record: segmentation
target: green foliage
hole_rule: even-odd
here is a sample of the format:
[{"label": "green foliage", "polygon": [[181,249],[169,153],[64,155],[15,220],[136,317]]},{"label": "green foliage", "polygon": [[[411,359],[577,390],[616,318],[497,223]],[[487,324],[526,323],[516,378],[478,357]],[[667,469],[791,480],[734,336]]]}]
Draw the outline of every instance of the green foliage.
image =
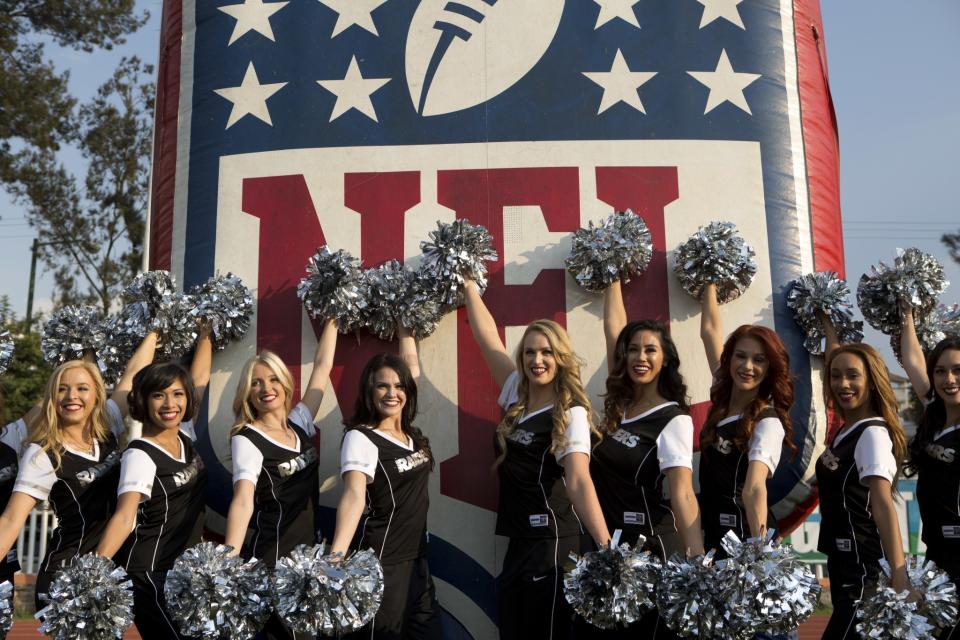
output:
[{"label": "green foliage", "polygon": [[53,369],[44,361],[40,348],[40,338],[37,332],[30,334],[22,333],[22,325],[11,313],[2,326],[13,334],[15,346],[14,356],[10,366],[0,378],[0,426],[21,418],[32,407],[42,399],[47,381]]}]

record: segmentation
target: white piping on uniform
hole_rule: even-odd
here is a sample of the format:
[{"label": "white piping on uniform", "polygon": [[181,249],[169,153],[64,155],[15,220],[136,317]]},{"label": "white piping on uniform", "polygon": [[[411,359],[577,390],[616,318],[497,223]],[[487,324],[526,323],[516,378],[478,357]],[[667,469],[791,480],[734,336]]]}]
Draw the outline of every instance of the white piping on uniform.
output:
[{"label": "white piping on uniform", "polygon": [[161,604],[159,600],[159,591],[150,574],[150,572],[143,572],[147,580],[153,588],[154,592],[154,598],[157,608],[164,620],[169,626],[175,637],[180,637],[176,629],[167,616],[165,609]]},{"label": "white piping on uniform", "polygon": [[[549,501],[542,483],[542,474],[548,449],[545,449],[541,458],[541,463],[539,468],[537,482],[543,496],[545,505],[551,516],[553,523],[555,542],[554,565],[553,569],[554,575],[554,588],[553,597],[551,603],[551,610],[549,632],[549,640],[553,639],[553,630],[557,590],[559,579],[557,563],[558,559],[559,534],[558,525],[555,513],[549,505]],[[571,504],[571,509],[579,523],[579,519]],[[563,481],[565,486],[565,478]]]},{"label": "white piping on uniform", "polygon": [[[386,547],[389,531],[396,508],[395,494],[387,470],[378,456],[378,466],[382,469],[384,477],[387,481],[388,486],[390,493],[392,506],[384,533],[382,545],[377,559],[382,559],[383,552]],[[374,638],[376,613],[370,623],[371,634],[370,636],[371,640]],[[366,525],[365,521],[364,530]]]},{"label": "white piping on uniform", "polygon": [[169,496],[162,482],[158,482],[164,494],[165,507],[163,523],[161,525],[159,533],[157,534],[154,552],[151,560],[150,571],[154,571],[156,557],[159,550],[159,546],[163,535],[164,530],[169,518]]}]

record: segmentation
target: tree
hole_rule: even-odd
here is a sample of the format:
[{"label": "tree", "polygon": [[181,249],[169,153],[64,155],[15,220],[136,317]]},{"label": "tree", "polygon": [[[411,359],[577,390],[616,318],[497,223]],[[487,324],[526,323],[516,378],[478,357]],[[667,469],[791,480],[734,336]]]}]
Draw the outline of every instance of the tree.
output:
[{"label": "tree", "polygon": [[89,165],[82,186],[50,149],[33,149],[20,152],[12,163],[17,181],[8,186],[16,201],[26,208],[28,221],[37,231],[41,241],[57,243],[41,249],[42,261],[54,274],[56,285],[55,304],[93,304],[107,314],[120,289],[140,268],[144,235],[154,94],[151,66],[134,57],[123,59],[111,78],[101,86],[93,100],[79,109],[76,135],[80,152]]},{"label": "tree", "polygon": [[960,232],[952,234],[944,234],[940,240],[947,246],[950,251],[951,256],[956,262],[960,263]]},{"label": "tree", "polygon": [[4,297],[0,297],[0,305],[3,317],[0,328],[9,330],[14,339],[15,349],[10,367],[0,377],[0,427],[20,418],[32,407],[42,399],[47,381],[52,371],[52,367],[44,361],[40,347],[40,338],[38,333],[27,334],[22,331],[22,322],[18,320],[9,308],[9,301]]}]

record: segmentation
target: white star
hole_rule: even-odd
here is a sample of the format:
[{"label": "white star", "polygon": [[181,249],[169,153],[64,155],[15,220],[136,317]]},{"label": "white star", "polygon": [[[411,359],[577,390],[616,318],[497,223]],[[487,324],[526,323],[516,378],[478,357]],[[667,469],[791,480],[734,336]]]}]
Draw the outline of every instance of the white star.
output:
[{"label": "white star", "polygon": [[704,10],[699,27],[701,29],[719,18],[723,18],[742,29],[745,30],[737,5],[739,5],[744,0],[696,0],[704,6]]},{"label": "white star", "polygon": [[338,13],[338,17],[332,33],[331,38],[335,37],[351,26],[356,25],[375,35],[379,35],[373,20],[371,13],[388,0],[317,0],[322,4]]},{"label": "white star", "polygon": [[286,85],[286,82],[261,85],[252,62],[250,62],[243,78],[241,86],[214,90],[217,94],[233,103],[233,107],[225,129],[229,128],[247,114],[251,115],[272,126],[272,122],[265,101]]},{"label": "white star", "polygon": [[735,73],[724,48],[721,53],[715,71],[688,71],[688,74],[710,89],[704,115],[725,102],[729,101],[747,113],[753,115],[742,91],[761,76],[760,74],[744,73]]},{"label": "white star", "polygon": [[317,83],[325,89],[336,95],[337,99],[330,117],[331,122],[353,107],[378,123],[377,115],[372,103],[370,96],[388,82],[391,78],[364,78],[361,73],[355,56],[352,58],[345,76],[342,80],[318,80]]},{"label": "white star", "polygon": [[630,70],[621,51],[618,48],[609,72],[582,72],[585,76],[603,88],[603,94],[598,111],[598,115],[619,102],[624,102],[642,113],[646,113],[637,90],[644,84],[657,74],[654,72],[634,72]]},{"label": "white star", "polygon": [[246,33],[252,30],[256,31],[275,43],[275,39],[269,19],[275,13],[288,4],[288,1],[265,4],[260,0],[246,0],[241,4],[237,4],[218,7],[219,10],[231,16],[237,21],[227,46],[231,45]]},{"label": "white star", "polygon": [[601,7],[595,27],[595,31],[605,24],[617,18],[620,18],[640,29],[640,25],[632,7],[637,4],[640,0],[592,0]]}]

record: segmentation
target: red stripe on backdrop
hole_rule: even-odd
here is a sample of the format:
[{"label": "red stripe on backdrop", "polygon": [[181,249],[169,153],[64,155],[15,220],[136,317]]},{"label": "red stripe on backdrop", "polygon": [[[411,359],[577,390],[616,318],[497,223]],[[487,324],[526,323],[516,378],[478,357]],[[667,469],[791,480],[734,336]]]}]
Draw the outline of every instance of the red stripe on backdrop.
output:
[{"label": "red stripe on backdrop", "polygon": [[172,236],[177,150],[182,32],[182,0],[165,0],[162,12],[156,100],[151,202],[151,215],[149,233],[149,269],[169,269],[171,264]]},{"label": "red stripe on backdrop", "polygon": [[794,5],[794,21],[803,140],[805,153],[814,250],[814,262],[816,270],[834,270],[844,277],[844,257],[840,200],[839,151],[837,122],[829,86],[826,52],[819,0],[795,0]]}]

